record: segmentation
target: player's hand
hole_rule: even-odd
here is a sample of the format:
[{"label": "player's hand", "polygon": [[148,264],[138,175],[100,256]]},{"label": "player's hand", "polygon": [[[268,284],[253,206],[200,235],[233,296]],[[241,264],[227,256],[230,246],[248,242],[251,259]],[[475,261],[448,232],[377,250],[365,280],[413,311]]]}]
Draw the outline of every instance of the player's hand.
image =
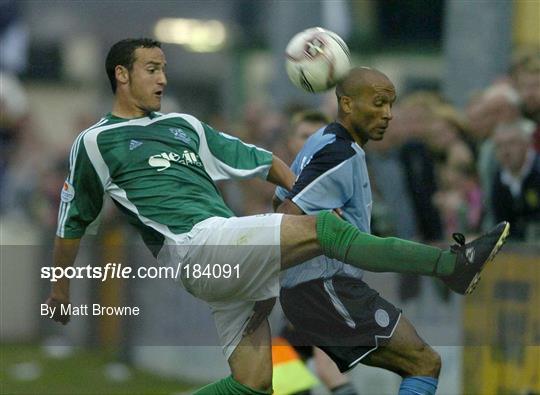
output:
[{"label": "player's hand", "polygon": [[62,310],[61,306],[64,306],[64,308],[70,305],[69,300],[60,300],[54,297],[55,296],[50,296],[46,301],[46,303],[51,309],[54,308],[53,312],[52,320],[59,322],[63,325],[66,325],[70,320],[70,316],[67,314],[62,314]]},{"label": "player's hand", "polygon": [[271,312],[276,302],[276,298],[272,298],[256,302],[253,310],[254,312],[249,321],[244,332],[243,336],[247,336],[253,333],[261,324],[268,316]]}]

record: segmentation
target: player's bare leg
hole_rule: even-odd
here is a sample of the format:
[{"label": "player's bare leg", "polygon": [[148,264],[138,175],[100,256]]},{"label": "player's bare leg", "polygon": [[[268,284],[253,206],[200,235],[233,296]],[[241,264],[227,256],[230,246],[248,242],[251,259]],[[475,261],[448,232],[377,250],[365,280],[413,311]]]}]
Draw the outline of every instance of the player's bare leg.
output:
[{"label": "player's bare leg", "polygon": [[311,216],[284,215],[281,224],[281,234],[280,238],[281,252],[281,269],[283,270],[299,264],[319,255],[324,254],[317,239],[316,224],[317,217]]},{"label": "player's bare leg", "polygon": [[231,370],[233,378],[240,383],[253,389],[270,393],[272,388],[272,367],[271,344],[271,337],[269,324],[266,318],[254,331],[247,335],[245,335],[228,360]]},{"label": "player's bare leg", "polygon": [[315,368],[317,375],[323,383],[327,389],[331,390],[349,383],[348,377],[341,373],[336,365],[328,355],[323,351],[317,347],[314,347],[314,360]]},{"label": "player's bare leg", "polygon": [[259,324],[252,332],[244,336],[228,360],[232,375],[197,390],[193,395],[221,395],[238,394],[253,395],[272,394],[272,374],[271,343],[270,330],[268,322],[265,318]]},{"label": "player's bare leg", "polygon": [[[400,393],[424,393],[428,394],[435,393],[437,382],[441,367],[441,357],[428,344],[421,339],[412,325],[406,318],[402,316],[389,342],[386,346],[379,348],[364,358],[361,363],[368,365],[386,369],[396,373],[407,381],[402,382]],[[413,392],[406,392],[412,388]]]}]

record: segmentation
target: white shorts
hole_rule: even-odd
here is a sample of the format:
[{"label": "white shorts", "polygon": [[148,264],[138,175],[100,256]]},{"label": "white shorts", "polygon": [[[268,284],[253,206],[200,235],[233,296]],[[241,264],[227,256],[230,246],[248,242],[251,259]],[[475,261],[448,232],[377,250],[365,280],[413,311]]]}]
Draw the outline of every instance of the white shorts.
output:
[{"label": "white shorts", "polygon": [[190,232],[179,236],[174,245],[163,249],[158,256],[160,263],[167,266],[182,262],[181,282],[187,291],[196,297],[207,302],[211,307],[221,344],[227,360],[242,338],[242,334],[251,315],[256,301],[277,297],[279,293],[280,253],[280,227],[283,214],[265,214],[252,216],[227,218],[215,217],[209,218],[195,225]]}]

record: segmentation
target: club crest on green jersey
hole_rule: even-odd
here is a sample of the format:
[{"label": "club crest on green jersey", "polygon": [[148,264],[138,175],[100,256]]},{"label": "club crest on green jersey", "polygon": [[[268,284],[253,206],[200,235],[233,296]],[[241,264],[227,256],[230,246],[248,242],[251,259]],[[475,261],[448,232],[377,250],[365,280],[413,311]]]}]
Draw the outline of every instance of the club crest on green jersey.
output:
[{"label": "club crest on green jersey", "polygon": [[199,159],[196,154],[185,149],[181,155],[173,152],[166,153],[164,152],[160,154],[150,156],[148,160],[148,164],[153,167],[157,167],[157,171],[161,172],[167,169],[171,166],[171,162],[175,162],[184,165],[192,165],[202,167],[202,163]]},{"label": "club crest on green jersey", "polygon": [[169,130],[173,135],[175,139],[182,141],[187,144],[189,144],[191,140],[190,138],[182,129],[178,128],[169,128]]}]

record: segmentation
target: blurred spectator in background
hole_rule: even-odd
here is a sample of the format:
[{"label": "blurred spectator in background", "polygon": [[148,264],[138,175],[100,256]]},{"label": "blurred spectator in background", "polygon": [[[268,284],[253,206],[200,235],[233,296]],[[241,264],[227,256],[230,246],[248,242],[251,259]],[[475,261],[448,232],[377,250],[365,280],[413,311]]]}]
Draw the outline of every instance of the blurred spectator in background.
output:
[{"label": "blurred spectator in background", "polygon": [[[236,130],[241,130],[240,137],[245,141],[271,150],[286,162],[290,164],[306,139],[319,128],[329,123],[329,119],[325,114],[318,111],[309,110],[301,103],[292,102],[287,104],[281,113],[270,110],[261,103],[254,102],[246,106],[242,123]],[[240,182],[229,182],[225,192],[226,200],[237,214],[249,215],[272,211],[271,203],[274,192],[274,187],[267,183],[255,179],[251,179]],[[233,190],[240,191],[235,200]],[[291,120],[288,124],[287,117]]]},{"label": "blurred spectator in background", "polygon": [[439,213],[433,204],[433,197],[437,189],[437,182],[435,172],[435,163],[434,158],[425,142],[426,136],[434,109],[444,101],[434,92],[419,91],[405,97],[399,105],[402,110],[394,120],[393,125],[399,128],[399,133],[404,136],[405,142],[401,149],[400,156],[405,170],[407,187],[412,200],[416,218],[419,238],[424,241],[433,241],[442,239],[443,232],[441,219]]},{"label": "blurred spectator in background", "polygon": [[248,140],[251,143],[264,147],[270,148],[276,144],[276,142],[283,141],[283,137],[286,126],[286,120],[284,115],[271,109],[262,101],[253,101],[246,104],[243,112],[240,124],[231,128],[238,131],[237,133],[239,138]]},{"label": "blurred spectator in background", "polygon": [[487,229],[494,225],[495,221],[492,209],[490,192],[492,189],[492,184],[498,167],[495,155],[495,150],[493,141],[491,137],[497,124],[503,122],[510,122],[520,117],[520,99],[518,94],[514,88],[507,82],[501,82],[493,85],[473,98],[469,103],[466,110],[469,126],[470,134],[472,138],[476,143],[478,153],[477,168],[479,180],[481,188],[484,193],[482,198],[484,210],[482,224],[482,229]]},{"label": "blurred spectator in background", "polygon": [[528,236],[537,238],[540,234],[537,229],[540,225],[540,156],[532,147],[531,142],[535,124],[528,120],[521,119],[510,123],[501,123],[496,127],[494,138],[496,153],[500,166],[493,181],[492,198],[493,208],[496,220],[506,220],[510,222],[512,227],[511,237],[523,240]]},{"label": "blurred spectator in background", "polygon": [[[286,141],[287,120],[284,114],[271,109],[262,101],[253,101],[246,104],[240,123],[223,131],[235,130],[235,136],[248,143],[267,148],[278,155],[282,155],[287,150]],[[274,186],[261,180],[249,179],[241,182],[229,181],[219,184],[220,189],[224,195],[226,201],[237,215],[252,215],[272,211],[271,203],[274,190]]]},{"label": "blurred spectator in background", "polygon": [[320,111],[312,110],[307,110],[295,113],[292,117],[289,127],[287,142],[288,154],[286,157],[286,163],[290,164],[294,158],[301,149],[308,138],[316,131],[329,123],[330,123],[330,118]]},{"label": "blurred spectator in background", "polygon": [[27,57],[29,38],[29,33],[26,25],[21,17],[19,7],[21,3],[14,0],[2,0],[0,3],[0,70],[16,74],[20,74],[26,69],[27,63]]},{"label": "blurred spectator in background", "polygon": [[513,81],[521,99],[523,115],[527,118],[535,122],[536,128],[533,137],[534,146],[537,152],[540,152],[540,49],[535,49],[524,52],[517,55],[512,68],[512,73]]},{"label": "blurred spectator in background", "polygon": [[448,104],[442,104],[434,109],[427,139],[428,146],[435,157],[436,169],[436,176],[439,182],[439,189],[434,196],[434,202],[441,215],[445,237],[450,237],[453,232],[474,233],[479,230],[482,214],[482,203],[480,187],[476,176],[473,143],[468,141],[469,135],[463,118],[457,110]]},{"label": "blurred spectator in background", "polygon": [[338,113],[337,103],[335,99],[335,90],[330,90],[322,95],[322,101],[320,107],[321,112],[322,112],[332,120],[336,118]]},{"label": "blurred spectator in background", "polygon": [[372,225],[373,233],[384,237],[393,236],[408,239],[417,239],[417,226],[414,208],[408,187],[406,174],[400,156],[400,150],[404,141],[407,137],[407,131],[403,131],[403,125],[399,122],[405,115],[404,110],[400,106],[395,106],[392,111],[394,121],[389,124],[385,138],[380,141],[373,141],[365,147],[369,152],[367,159],[374,199],[372,218]]},{"label": "blurred spectator in background", "polygon": [[[28,101],[26,93],[16,76],[8,73],[0,72],[0,213],[4,214],[17,203],[20,204],[24,197],[29,198],[28,191],[20,191],[32,185],[32,177],[36,176],[32,165],[35,159],[35,145],[29,135],[28,124]],[[34,145],[34,149],[21,154],[19,148],[25,143]],[[25,156],[18,167],[12,165],[20,155]],[[18,178],[17,174],[25,173],[25,170],[30,170],[30,173]]]},{"label": "blurred spectator in background", "polygon": [[490,138],[497,123],[514,119],[520,116],[520,101],[518,93],[507,81],[496,83],[473,96],[466,107],[466,115],[471,138],[479,145],[484,141]]},{"label": "blurred spectator in background", "polygon": [[453,232],[477,233],[480,227],[482,215],[482,194],[474,166],[465,164],[461,164],[456,166],[446,166],[442,168],[440,177],[441,183],[441,190],[436,193],[434,197],[434,201],[439,210],[443,220],[445,233],[446,237],[450,237]]},{"label": "blurred spectator in background", "polygon": [[427,127],[424,135],[424,139],[437,164],[442,165],[453,159],[458,160],[464,160],[469,162],[473,162],[473,158],[472,143],[469,142],[468,132],[463,118],[459,112],[452,106],[446,103],[442,103],[432,108]]}]

